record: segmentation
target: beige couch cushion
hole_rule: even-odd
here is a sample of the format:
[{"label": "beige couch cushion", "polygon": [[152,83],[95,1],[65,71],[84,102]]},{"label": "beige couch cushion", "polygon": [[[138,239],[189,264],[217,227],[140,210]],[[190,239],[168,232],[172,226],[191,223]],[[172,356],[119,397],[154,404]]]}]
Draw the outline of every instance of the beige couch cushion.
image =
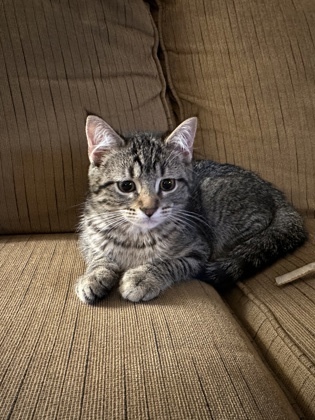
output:
[{"label": "beige couch cushion", "polygon": [[35,2],[14,0],[2,3],[0,16],[1,38],[0,61],[0,84],[1,88],[0,117],[0,233],[73,231],[77,223],[77,206],[84,200],[86,189],[87,151],[84,127],[86,115],[92,113],[102,116],[119,131],[148,129],[167,130],[171,125],[172,117],[166,102],[165,84],[157,56],[157,34],[147,5],[141,0],[84,1],[80,0],[59,4],[46,0]]},{"label": "beige couch cushion", "polygon": [[251,336],[261,350],[263,355],[279,378],[291,393],[305,414],[306,418],[315,418],[315,281],[315,275],[313,274],[287,285],[280,287],[276,286],[275,278],[315,260],[315,223],[313,219],[307,223],[308,228],[311,233],[309,242],[303,247],[285,259],[278,262],[268,269],[246,282],[241,283],[226,296],[226,300],[242,323],[248,330]]},{"label": "beige couch cushion", "polygon": [[179,119],[194,115],[199,116],[200,126],[195,152],[196,157],[205,157],[224,162],[234,163],[258,172],[266,179],[276,184],[300,210],[314,218],[315,206],[315,87],[314,80],[315,58],[315,46],[312,32],[315,26],[315,2],[305,1],[270,0],[226,1],[183,0],[179,1],[159,0],[158,26],[165,57],[167,77],[180,107]]},{"label": "beige couch cushion", "polygon": [[143,304],[133,304],[122,300],[116,291],[97,306],[85,306],[74,296],[74,282],[83,270],[83,263],[78,253],[75,236],[69,234],[59,235],[44,235],[1,237],[0,242],[0,321],[0,418],[91,419],[137,419],[175,420],[208,418],[221,419],[293,419],[297,418],[286,398],[248,340],[219,297],[211,287],[196,281],[182,283],[168,290],[156,300]]}]

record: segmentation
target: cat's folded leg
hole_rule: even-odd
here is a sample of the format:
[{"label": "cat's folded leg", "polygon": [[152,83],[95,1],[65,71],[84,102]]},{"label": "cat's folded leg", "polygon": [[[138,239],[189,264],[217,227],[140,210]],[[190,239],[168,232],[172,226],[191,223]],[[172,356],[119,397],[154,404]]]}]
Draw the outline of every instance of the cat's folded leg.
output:
[{"label": "cat's folded leg", "polygon": [[194,277],[201,270],[201,259],[197,259],[189,257],[174,259],[175,260],[158,261],[140,266],[126,271],[121,280],[119,290],[123,298],[133,302],[148,301],[158,296],[161,292],[169,287],[176,282]]},{"label": "cat's folded leg", "polygon": [[158,296],[160,292],[169,286],[171,282],[163,281],[155,276],[150,270],[150,265],[142,265],[136,268],[127,270],[121,280],[119,290],[123,298],[129,300],[133,302],[146,301],[150,300]]},{"label": "cat's folded leg", "polygon": [[85,274],[80,277],[77,281],[75,288],[76,293],[80,300],[84,303],[88,304],[92,304],[108,295],[110,291],[115,285],[119,280],[121,273],[119,266],[112,262],[104,262],[98,265],[94,264],[88,267]]}]

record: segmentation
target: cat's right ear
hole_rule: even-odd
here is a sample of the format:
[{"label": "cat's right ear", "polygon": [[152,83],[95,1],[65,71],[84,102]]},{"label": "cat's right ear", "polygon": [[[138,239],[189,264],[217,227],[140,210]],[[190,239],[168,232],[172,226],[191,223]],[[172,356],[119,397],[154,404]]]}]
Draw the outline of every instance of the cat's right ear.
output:
[{"label": "cat's right ear", "polygon": [[118,148],[124,145],[124,140],[102,119],[96,116],[88,116],[86,122],[86,133],[88,145],[88,154],[90,162],[98,166],[101,162],[102,156],[114,148]]}]

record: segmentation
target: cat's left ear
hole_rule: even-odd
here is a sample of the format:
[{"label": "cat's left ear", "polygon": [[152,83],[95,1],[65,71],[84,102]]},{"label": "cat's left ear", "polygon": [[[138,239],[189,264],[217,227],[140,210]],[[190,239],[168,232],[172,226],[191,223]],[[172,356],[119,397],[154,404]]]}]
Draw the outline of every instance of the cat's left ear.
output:
[{"label": "cat's left ear", "polygon": [[185,160],[189,162],[192,160],[193,152],[193,145],[196,133],[197,127],[197,117],[193,117],[186,120],[179,125],[165,140],[165,144],[174,146],[175,150],[179,152]]}]

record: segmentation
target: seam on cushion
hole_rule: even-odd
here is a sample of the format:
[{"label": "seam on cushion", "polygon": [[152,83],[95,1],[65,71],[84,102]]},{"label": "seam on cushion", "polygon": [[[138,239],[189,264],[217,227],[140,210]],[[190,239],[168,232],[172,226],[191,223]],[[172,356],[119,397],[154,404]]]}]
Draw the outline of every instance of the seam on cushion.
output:
[{"label": "seam on cushion", "polygon": [[[289,387],[285,384],[281,377],[277,374],[268,361],[263,351],[250,332],[245,326],[242,320],[228,302],[228,301],[223,298],[223,303],[239,329],[239,333],[246,344],[251,346],[256,353],[255,357],[257,357],[262,363],[283,392],[292,406],[297,415],[300,419],[304,418],[303,414],[299,405],[297,401]],[[207,296],[211,298],[205,286],[210,286],[203,282],[198,280],[199,285],[201,286]]]},{"label": "seam on cushion", "polygon": [[[297,383],[291,375],[287,376],[284,367],[280,365],[280,371],[273,366],[273,362],[278,366],[274,353],[270,352],[270,348],[275,340],[273,338],[268,347],[263,348],[256,339],[260,326],[254,334],[251,331],[251,326],[249,322],[244,322],[243,316],[239,316],[234,310],[235,315],[253,340],[264,362],[272,372],[279,385],[287,396],[299,418],[304,418],[306,412],[310,411],[310,405],[304,401],[301,395],[301,391],[308,379],[304,380],[302,385],[297,388]],[[276,317],[266,304],[257,298],[244,283],[238,282],[236,285],[243,295],[248,298],[249,302],[259,309],[265,317],[265,319],[286,348],[296,360],[295,372],[302,367],[308,372],[307,378],[315,373],[315,367],[313,363],[299,348],[278,322]],[[265,344],[263,340],[261,344]]]},{"label": "seam on cushion", "polygon": [[162,27],[162,14],[163,9],[160,0],[149,1],[152,7],[157,7],[157,17],[156,22],[151,11],[151,17],[156,31],[159,38],[159,45],[161,49],[163,56],[164,61],[164,65],[162,65],[161,61],[156,57],[159,63],[159,66],[163,75],[163,77],[171,94],[173,100],[178,107],[178,111],[177,113],[173,111],[176,119],[177,124],[183,121],[184,115],[183,107],[180,100],[178,96],[172,80],[168,57],[164,42]]},{"label": "seam on cushion", "polygon": [[169,131],[173,129],[174,121],[174,114],[172,109],[167,100],[167,78],[165,77],[161,63],[158,57],[158,49],[161,42],[159,36],[159,32],[156,25],[150,10],[150,4],[147,4],[147,10],[152,26],[154,34],[154,44],[152,50],[152,56],[156,66],[157,71],[162,88],[160,97],[167,119]]},{"label": "seam on cushion", "polygon": [[245,284],[238,282],[237,286],[250,301],[262,311],[266,318],[270,323],[272,327],[277,334],[297,358],[303,365],[307,370],[315,374],[315,367],[311,360],[304,354],[281,326],[272,311],[261,301],[255,296]]}]

